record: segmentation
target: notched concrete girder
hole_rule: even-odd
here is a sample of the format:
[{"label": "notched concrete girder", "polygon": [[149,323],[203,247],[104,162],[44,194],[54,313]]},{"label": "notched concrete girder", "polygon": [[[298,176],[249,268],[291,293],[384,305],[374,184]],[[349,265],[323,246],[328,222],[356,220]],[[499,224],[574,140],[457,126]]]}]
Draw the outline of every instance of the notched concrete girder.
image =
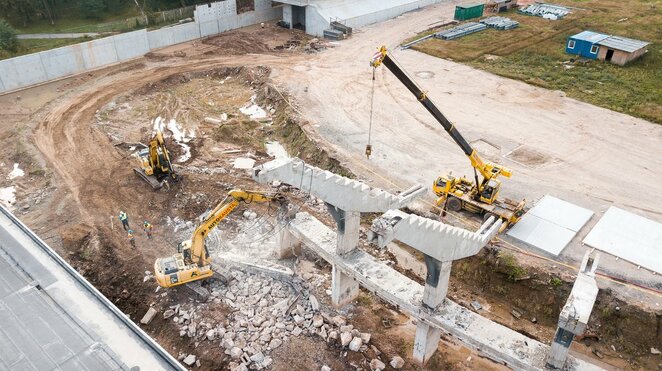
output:
[{"label": "notched concrete girder", "polygon": [[308,165],[303,161],[297,158],[275,159],[253,169],[253,180],[265,184],[277,181],[294,186],[302,191],[308,192],[341,210],[363,212],[384,212],[390,209],[398,209],[407,205],[426,190],[422,185],[417,185],[397,195],[392,194],[383,190],[371,187],[361,182],[337,175],[328,171]]},{"label": "notched concrete girder", "polygon": [[451,226],[441,222],[396,210],[389,210],[380,217],[374,220],[368,235],[368,239],[376,243],[381,249],[394,240],[400,241],[439,261],[452,261],[474,255],[492,239],[498,232],[502,224],[501,219],[495,222],[493,217],[486,221],[477,232],[471,232],[461,228]]}]

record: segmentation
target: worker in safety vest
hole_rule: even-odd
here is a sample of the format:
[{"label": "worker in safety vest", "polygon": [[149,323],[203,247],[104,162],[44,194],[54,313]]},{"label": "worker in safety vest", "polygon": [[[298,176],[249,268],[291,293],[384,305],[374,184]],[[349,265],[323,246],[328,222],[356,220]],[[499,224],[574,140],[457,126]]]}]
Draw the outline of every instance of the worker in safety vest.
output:
[{"label": "worker in safety vest", "polygon": [[124,211],[120,211],[119,215],[119,219],[122,223],[123,227],[125,230],[125,231],[130,229],[129,225],[128,216]]},{"label": "worker in safety vest", "polygon": [[136,247],[135,242],[135,238],[133,234],[133,230],[129,229],[127,234],[128,240],[129,238],[129,243],[134,247]]},{"label": "worker in safety vest", "polygon": [[143,228],[146,234],[148,239],[151,239],[152,237],[152,225],[148,221],[144,221],[143,224]]}]

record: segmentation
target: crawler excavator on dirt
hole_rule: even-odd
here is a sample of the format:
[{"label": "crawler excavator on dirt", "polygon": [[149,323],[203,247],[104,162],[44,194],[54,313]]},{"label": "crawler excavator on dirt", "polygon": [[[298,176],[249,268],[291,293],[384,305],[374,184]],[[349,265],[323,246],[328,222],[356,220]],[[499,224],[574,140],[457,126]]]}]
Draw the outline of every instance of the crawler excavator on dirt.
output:
[{"label": "crawler excavator on dirt", "polygon": [[171,161],[169,152],[166,147],[163,135],[161,131],[157,131],[153,138],[149,141],[149,146],[139,151],[138,156],[141,163],[141,168],[133,168],[134,172],[142,179],[152,186],[153,189],[156,190],[162,187],[165,179],[169,177],[174,181],[178,180],[178,176],[175,171]]},{"label": "crawler excavator on dirt", "polygon": [[154,266],[155,277],[158,284],[162,287],[168,288],[193,282],[212,277],[214,273],[211,267],[211,258],[208,252],[205,241],[208,234],[214,228],[242,202],[249,204],[255,202],[265,202],[276,201],[282,204],[283,198],[277,194],[271,195],[260,192],[246,191],[235,189],[229,192],[225,199],[206,215],[200,224],[193,232],[191,239],[181,242],[177,248],[178,252],[169,257],[156,259]]},{"label": "crawler excavator on dirt", "polygon": [[[378,52],[373,55],[371,65],[374,69],[383,64],[387,68],[397,77],[442,126],[455,142],[469,158],[474,171],[474,180],[463,177],[454,177],[449,174],[440,176],[433,183],[433,191],[438,197],[436,204],[441,207],[444,212],[448,209],[456,212],[463,209],[473,213],[482,214],[485,221],[492,215],[504,220],[503,229],[518,222],[524,213],[525,201],[518,202],[507,199],[498,200],[501,183],[497,178],[501,176],[509,178],[512,174],[510,170],[502,166],[484,161],[459,132],[455,126],[447,119],[422,90],[388,54],[386,47],[382,46]],[[366,149],[366,154],[370,153],[369,145]],[[479,180],[478,172],[483,177]]]}]

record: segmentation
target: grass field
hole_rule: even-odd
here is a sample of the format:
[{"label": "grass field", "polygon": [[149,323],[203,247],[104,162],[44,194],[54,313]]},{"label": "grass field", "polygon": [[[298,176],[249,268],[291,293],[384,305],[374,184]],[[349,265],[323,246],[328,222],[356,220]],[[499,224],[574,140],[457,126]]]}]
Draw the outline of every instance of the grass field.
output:
[{"label": "grass field", "polygon": [[88,41],[92,40],[92,38],[72,38],[68,39],[19,39],[17,44],[19,44],[17,53],[11,53],[0,49],[0,60],[41,51],[65,46]]},{"label": "grass field", "polygon": [[[622,0],[561,0],[554,2],[575,8],[572,14],[561,20],[553,21],[512,12],[499,14],[520,21],[520,27],[513,30],[500,31],[491,29],[449,41],[430,39],[415,45],[414,49],[429,54],[465,63],[505,77],[521,80],[545,88],[564,91],[568,96],[600,106],[662,124],[662,1]],[[578,59],[578,56],[565,54],[566,37],[584,30],[588,30],[649,41],[648,52],[644,57],[623,67],[595,60],[587,63],[569,63],[571,59]]]}]

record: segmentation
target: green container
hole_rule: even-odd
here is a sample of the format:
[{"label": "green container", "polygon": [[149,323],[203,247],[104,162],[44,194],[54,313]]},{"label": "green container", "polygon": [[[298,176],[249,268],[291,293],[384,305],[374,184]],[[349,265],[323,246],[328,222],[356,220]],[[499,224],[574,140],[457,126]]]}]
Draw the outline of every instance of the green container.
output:
[{"label": "green container", "polygon": [[484,8],[484,4],[468,4],[464,5],[460,5],[456,6],[455,11],[454,19],[460,21],[468,20],[469,19],[481,17],[483,13]]}]

